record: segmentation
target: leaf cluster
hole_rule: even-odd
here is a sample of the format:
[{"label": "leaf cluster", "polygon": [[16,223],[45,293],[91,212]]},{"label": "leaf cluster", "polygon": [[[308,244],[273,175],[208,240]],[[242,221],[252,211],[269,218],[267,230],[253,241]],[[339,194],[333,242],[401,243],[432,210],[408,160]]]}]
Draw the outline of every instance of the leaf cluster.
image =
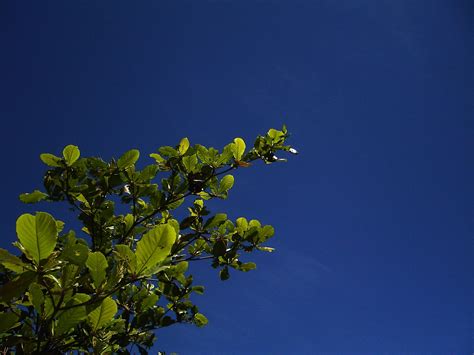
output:
[{"label": "leaf cluster", "polygon": [[[285,143],[289,135],[284,126],[281,131],[270,129],[266,135],[257,137],[253,148],[247,149],[244,139],[236,138],[221,150],[196,144],[192,146],[187,138],[183,138],[176,147],[165,146],[150,155],[152,163],[138,170],[139,150],[133,149],[108,162],[96,157],[81,157],[78,146],[70,145],[64,148],[62,156],[46,153],[39,156],[48,167],[43,180],[44,190],[20,195],[20,199],[27,204],[45,201],[67,203],[76,214],[82,226],[80,231],[64,230],[65,223],[44,212],[20,215],[16,223],[18,240],[13,244],[20,250],[20,257],[0,248],[0,341],[2,345],[19,353],[59,353],[73,350],[98,353],[129,353],[131,345],[143,353],[154,344],[156,329],[179,323],[190,323],[203,327],[208,321],[191,299],[192,293],[203,294],[205,287],[193,284],[193,275],[187,271],[192,261],[208,260],[222,280],[228,280],[232,269],[245,272],[256,268],[255,263],[241,261],[242,254],[258,250],[272,252],[272,248],[263,245],[274,233],[273,227],[242,217],[232,221],[225,213],[211,214],[205,203],[211,199],[226,199],[235,181],[230,172],[242,168],[247,168],[258,159],[268,164],[283,161],[274,155],[280,151],[297,152]],[[177,219],[177,209],[187,200],[188,204]]]}]

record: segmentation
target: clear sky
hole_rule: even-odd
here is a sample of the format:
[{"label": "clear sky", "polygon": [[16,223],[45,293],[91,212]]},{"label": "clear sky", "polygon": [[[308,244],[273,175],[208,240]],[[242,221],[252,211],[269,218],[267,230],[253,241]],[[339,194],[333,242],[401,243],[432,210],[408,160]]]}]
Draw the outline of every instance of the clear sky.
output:
[{"label": "clear sky", "polygon": [[[84,155],[116,156],[133,147],[141,150],[144,158],[161,145],[176,145],[184,135],[195,143],[221,147],[238,135],[249,140],[285,122],[292,133],[291,143],[302,153],[281,165],[257,166],[237,172],[235,187],[228,200],[214,204],[216,212],[226,211],[234,218],[244,215],[275,226],[277,234],[270,244],[278,249],[274,254],[253,255],[259,269],[245,274],[235,274],[224,284],[207,264],[194,264],[196,284],[206,284],[206,295],[193,298],[211,322],[204,329],[176,325],[159,333],[156,349],[182,353],[277,354],[335,353],[340,354],[471,354],[473,282],[473,163],[473,1],[409,1],[305,0],[19,1],[0,1],[1,78],[0,97],[2,172],[1,232],[3,248],[15,239],[14,222],[21,213],[38,209],[52,210],[50,205],[24,206],[17,199],[18,194],[40,188],[44,167],[37,156],[44,151],[59,154],[65,144],[77,144]],[[65,211],[55,214],[71,222]]]}]

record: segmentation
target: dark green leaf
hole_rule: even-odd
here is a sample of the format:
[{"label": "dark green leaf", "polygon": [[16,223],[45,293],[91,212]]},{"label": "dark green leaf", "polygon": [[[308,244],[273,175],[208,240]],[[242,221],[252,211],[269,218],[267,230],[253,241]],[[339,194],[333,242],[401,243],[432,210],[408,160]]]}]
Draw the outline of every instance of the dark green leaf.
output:
[{"label": "dark green leaf", "polygon": [[25,271],[25,268],[27,265],[23,263],[23,261],[19,258],[9,253],[7,250],[0,248],[0,264],[4,266],[4,267],[17,273],[21,273]]},{"label": "dark green leaf", "polygon": [[26,291],[33,280],[35,280],[37,276],[35,272],[28,271],[21,274],[13,280],[0,287],[0,302],[10,302],[14,298],[20,297]]}]

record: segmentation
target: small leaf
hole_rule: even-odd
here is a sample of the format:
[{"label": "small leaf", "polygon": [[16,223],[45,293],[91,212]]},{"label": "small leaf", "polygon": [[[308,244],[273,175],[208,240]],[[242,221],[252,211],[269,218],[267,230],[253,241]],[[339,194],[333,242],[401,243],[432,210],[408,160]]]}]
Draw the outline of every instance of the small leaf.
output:
[{"label": "small leaf", "polygon": [[17,273],[21,273],[24,272],[27,265],[19,258],[9,253],[7,250],[0,248],[0,264],[4,266],[4,267]]},{"label": "small leaf", "polygon": [[158,225],[144,235],[137,244],[136,254],[137,262],[137,274],[142,275],[146,275],[147,270],[155,266],[169,255],[172,246],[176,239],[176,233],[174,228],[168,224]]},{"label": "small leaf", "polygon": [[200,295],[204,294],[204,286],[197,285],[192,287],[192,291]]},{"label": "small leaf", "polygon": [[38,190],[35,190],[31,193],[24,193],[19,196],[19,198],[22,202],[27,203],[35,203],[45,199],[48,195]]},{"label": "small leaf", "polygon": [[159,298],[159,296],[155,294],[151,294],[144,299],[141,304],[142,309],[140,310],[144,311],[153,306],[156,304]]},{"label": "small leaf", "polygon": [[89,249],[86,245],[79,243],[72,243],[70,244],[66,244],[61,255],[64,259],[74,264],[81,266],[85,263],[88,257]]},{"label": "small leaf", "polygon": [[211,218],[208,219],[205,224],[204,227],[206,229],[212,228],[218,226],[223,223],[227,220],[227,214],[223,213],[219,213],[217,214]]},{"label": "small leaf", "polygon": [[232,152],[235,159],[235,160],[240,161],[245,151],[246,145],[243,139],[241,138],[235,138],[234,141],[234,143],[232,147]]},{"label": "small leaf", "polygon": [[247,232],[248,228],[248,223],[246,218],[242,217],[238,218],[237,218],[236,222],[237,230],[240,235],[243,235],[246,230]]},{"label": "small leaf", "polygon": [[249,263],[242,263],[239,267],[238,269],[241,271],[248,272],[248,271],[256,269],[256,264],[252,262],[247,262]]},{"label": "small leaf", "polygon": [[92,327],[93,331],[97,330],[112,320],[117,312],[117,306],[115,301],[110,297],[106,297],[102,302],[99,307],[96,308],[88,314],[88,320]]},{"label": "small leaf", "polygon": [[180,141],[178,149],[180,155],[184,155],[188,149],[190,145],[188,138],[184,138]]},{"label": "small leaf", "polygon": [[107,260],[104,255],[100,252],[94,252],[89,254],[86,263],[87,268],[88,268],[94,282],[95,289],[99,288],[105,278],[106,273],[105,272],[108,266]]},{"label": "small leaf", "polygon": [[80,155],[80,152],[77,146],[73,145],[67,145],[63,150],[63,156],[65,160],[67,165],[70,166],[79,159]]},{"label": "small leaf", "polygon": [[28,253],[37,263],[41,260],[50,256],[56,245],[58,232],[57,231],[56,222],[52,216],[43,212],[38,212],[35,216],[28,214],[24,214],[17,219],[16,228],[19,240]]},{"label": "small leaf", "polygon": [[43,305],[44,301],[44,296],[40,286],[36,283],[32,283],[29,287],[29,299],[38,313],[41,313],[41,306]]},{"label": "small leaf", "polygon": [[152,153],[148,155],[150,156],[150,157],[154,159],[155,159],[156,162],[160,164],[165,162],[165,159],[160,155],[156,153]]},{"label": "small leaf", "polygon": [[125,153],[118,159],[117,164],[120,169],[125,169],[130,167],[130,166],[134,165],[139,158],[140,154],[138,150],[137,149],[134,149],[130,150]]},{"label": "small leaf", "polygon": [[219,189],[219,193],[224,193],[231,189],[234,184],[234,177],[231,175],[225,175],[220,182]]},{"label": "small leaf", "polygon": [[227,264],[226,266],[223,267],[223,269],[221,269],[219,274],[222,281],[228,280],[230,277],[230,275]]},{"label": "small leaf", "polygon": [[118,256],[117,257],[125,261],[127,265],[130,272],[135,273],[136,273],[137,261],[136,255],[134,254],[128,245],[120,244],[116,244],[115,247],[114,253]]},{"label": "small leaf", "polygon": [[261,246],[257,247],[257,249],[262,251],[269,252],[274,252],[275,250],[275,248],[269,247],[259,247]]},{"label": "small leaf", "polygon": [[212,254],[216,257],[222,256],[226,253],[227,247],[227,245],[226,241],[222,240],[217,240],[214,244],[212,250]]},{"label": "small leaf", "polygon": [[10,312],[4,313],[5,312],[0,312],[0,334],[4,333],[10,329],[18,322],[19,318],[16,314]]},{"label": "small leaf", "polygon": [[182,160],[183,164],[188,172],[194,172],[194,168],[195,168],[198,162],[198,159],[196,154],[194,154],[192,155],[183,157]]},{"label": "small leaf", "polygon": [[52,154],[46,153],[42,153],[44,154],[40,154],[40,159],[47,165],[51,167],[61,167],[61,158],[58,157]]},{"label": "small leaf", "polygon": [[205,326],[208,322],[208,320],[204,315],[200,313],[196,313],[194,316],[194,323],[199,327]]}]

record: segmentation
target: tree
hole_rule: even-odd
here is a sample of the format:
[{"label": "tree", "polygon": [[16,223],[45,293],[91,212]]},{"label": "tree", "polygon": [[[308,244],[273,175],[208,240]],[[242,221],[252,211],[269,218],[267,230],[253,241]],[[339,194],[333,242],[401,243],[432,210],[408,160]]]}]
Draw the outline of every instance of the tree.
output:
[{"label": "tree", "polygon": [[[209,260],[213,268],[218,269],[221,280],[229,279],[231,269],[246,272],[256,268],[255,263],[240,261],[240,253],[257,250],[271,252],[272,248],[263,245],[274,233],[273,227],[242,217],[232,222],[224,212],[211,215],[204,201],[216,198],[226,199],[234,183],[234,177],[228,173],[236,169],[249,167],[254,160],[262,160],[268,164],[285,160],[274,156],[279,150],[296,154],[296,150],[284,144],[289,134],[284,126],[281,131],[270,129],[265,136],[258,136],[253,147],[247,151],[244,139],[236,138],[221,151],[199,145],[191,146],[187,138],[183,138],[177,147],[164,146],[150,156],[155,162],[138,171],[135,165],[139,158],[139,151],[134,148],[115,160],[108,162],[96,157],[81,158],[79,148],[73,145],[65,146],[62,157],[41,153],[40,158],[49,167],[44,176],[44,193],[38,190],[20,195],[21,202],[32,203],[43,201],[66,202],[77,215],[82,227],[81,236],[72,230],[65,232],[65,223],[44,212],[22,215],[15,221],[18,240],[13,244],[22,254],[18,257],[0,248],[0,341],[3,349],[23,353],[61,353],[73,350],[98,353],[128,353],[134,345],[143,353],[153,345],[155,330],[177,323],[191,323],[203,327],[208,321],[190,299],[192,293],[202,294],[205,287],[193,284],[193,276],[187,272],[190,261]],[[175,210],[189,200],[186,216],[178,221]],[[157,184],[157,174],[163,176]]]}]

